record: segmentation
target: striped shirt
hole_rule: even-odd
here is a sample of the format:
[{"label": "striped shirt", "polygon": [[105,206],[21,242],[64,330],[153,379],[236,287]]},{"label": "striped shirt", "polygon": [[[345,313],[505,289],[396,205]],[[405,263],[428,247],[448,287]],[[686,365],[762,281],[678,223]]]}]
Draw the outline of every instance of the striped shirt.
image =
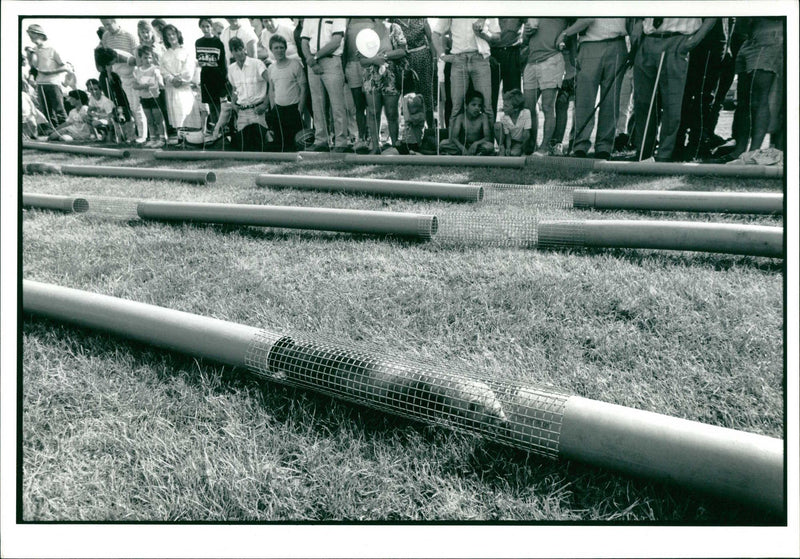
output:
[{"label": "striped shirt", "polygon": [[702,18],[664,18],[662,23],[656,30],[653,26],[653,18],[645,18],[643,24],[643,31],[646,36],[655,33],[680,33],[686,35],[692,35],[702,26]]},{"label": "striped shirt", "polygon": [[[103,35],[101,42],[104,47],[126,52],[132,55],[135,55],[135,50],[138,45],[138,41],[136,37],[130,33],[120,28],[114,33],[107,30]],[[127,62],[115,62],[111,69],[121,77],[131,77],[133,72],[133,67],[128,65]]]}]

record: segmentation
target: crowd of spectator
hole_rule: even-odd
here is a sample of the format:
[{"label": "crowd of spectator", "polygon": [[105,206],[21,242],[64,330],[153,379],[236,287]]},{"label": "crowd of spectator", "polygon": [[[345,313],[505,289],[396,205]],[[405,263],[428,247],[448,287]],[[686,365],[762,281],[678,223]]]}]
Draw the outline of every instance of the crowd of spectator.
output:
[{"label": "crowd of spectator", "polygon": [[[685,18],[227,18],[223,20],[202,17],[193,47],[177,27],[159,19],[137,21],[137,35],[124,30],[114,18],[101,18],[94,58],[97,73],[79,89],[73,68],[49,42],[44,26],[32,23],[25,29],[33,44],[21,57],[22,132],[25,137],[61,141],[105,141],[159,148],[180,143],[245,150],[278,151],[309,150],[366,153],[413,153],[494,156],[547,155],[665,161],[729,161],[762,147],[768,135],[771,148],[785,149],[784,19],[780,17]],[[735,78],[736,107],[729,139],[716,134],[719,116]]]}]

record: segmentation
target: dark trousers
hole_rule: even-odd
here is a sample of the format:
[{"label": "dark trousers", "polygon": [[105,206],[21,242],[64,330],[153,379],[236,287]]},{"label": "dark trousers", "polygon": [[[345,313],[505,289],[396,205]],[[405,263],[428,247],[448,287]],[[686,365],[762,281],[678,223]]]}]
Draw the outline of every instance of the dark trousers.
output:
[{"label": "dark trousers", "polygon": [[713,38],[704,40],[690,52],[679,128],[673,158],[677,160],[691,160],[701,154],[701,146],[708,141],[708,122],[711,118],[716,90],[719,82],[723,43]]},{"label": "dark trousers", "polygon": [[37,84],[37,90],[41,108],[54,128],[66,122],[67,116],[64,106],[63,97],[59,84]]},{"label": "dark trousers", "polygon": [[273,133],[273,144],[269,151],[291,152],[296,151],[295,143],[294,139],[297,133],[303,128],[298,106],[298,103],[286,106],[275,106],[269,111],[265,115],[267,125]]},{"label": "dark trousers", "polygon": [[506,47],[496,47],[491,49],[491,57],[496,63],[491,66],[492,73],[491,77],[492,81],[492,104],[494,112],[493,114],[497,116],[497,109],[499,94],[501,88],[500,84],[502,83],[502,90],[504,93],[515,89],[521,89],[521,78],[522,68],[520,58],[520,45]]}]

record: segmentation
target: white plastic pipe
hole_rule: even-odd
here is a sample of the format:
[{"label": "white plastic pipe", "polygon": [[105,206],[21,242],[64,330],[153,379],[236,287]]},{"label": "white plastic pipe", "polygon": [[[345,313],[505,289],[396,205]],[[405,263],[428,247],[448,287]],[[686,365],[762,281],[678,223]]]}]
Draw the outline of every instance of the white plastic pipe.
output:
[{"label": "white plastic pipe", "polygon": [[281,187],[290,187],[300,189],[363,193],[383,195],[392,195],[476,202],[483,199],[484,191],[482,186],[400,180],[366,179],[343,177],[263,174],[256,177],[256,184],[260,186]]},{"label": "white plastic pipe", "polygon": [[138,203],[137,212],[142,219],[176,221],[189,221],[331,231],[355,233],[383,234],[407,236],[429,239],[435,234],[438,228],[437,216],[410,213],[322,208],[256,205],[147,201]]},{"label": "white plastic pipe", "polygon": [[25,207],[31,207],[79,213],[88,211],[89,207],[88,201],[84,198],[77,197],[29,193],[23,193],[22,198],[22,205]]},{"label": "white plastic pipe", "polygon": [[60,152],[84,155],[90,155],[110,157],[125,158],[130,157],[130,151],[125,149],[116,149],[58,143],[23,141],[22,144],[23,149],[33,149],[43,151]]},{"label": "white plastic pipe", "polygon": [[[555,441],[559,456],[683,486],[763,508],[775,514],[785,515],[783,444],[782,440],[572,396],[567,398],[562,411],[536,421],[544,425],[560,418],[560,430]],[[259,339],[261,330],[229,322],[151,305],[23,279],[23,311],[126,337],[163,348],[206,358],[237,367],[246,368],[248,352]],[[518,414],[533,416],[520,400],[515,409]]]},{"label": "white plastic pipe", "polygon": [[271,152],[224,151],[208,150],[210,151],[193,150],[162,150],[153,152],[154,158],[160,160],[212,160],[216,159],[231,160],[277,161],[286,162],[293,162],[297,160],[297,153]]},{"label": "white plastic pipe", "polygon": [[622,248],[636,248],[711,252],[783,258],[783,227],[670,221],[583,220],[579,221],[543,221],[538,224],[538,244],[541,248],[570,246],[581,247]]},{"label": "white plastic pipe", "polygon": [[784,174],[783,167],[777,166],[751,165],[735,165],[704,163],[652,162],[644,161],[640,162],[608,161],[599,160],[594,162],[594,170],[599,171],[626,174],[686,175],[752,178],[782,178]]},{"label": "white plastic pipe", "polygon": [[608,190],[576,189],[573,193],[573,207],[578,208],[613,209],[618,210],[671,211],[765,214],[782,214],[784,207],[784,199],[782,193],[666,191],[628,190]]},{"label": "white plastic pipe", "polygon": [[467,156],[445,155],[393,155],[347,154],[343,160],[351,163],[370,164],[409,165],[435,165],[458,166],[497,167],[512,168],[523,168],[525,164],[525,157],[517,157]]}]

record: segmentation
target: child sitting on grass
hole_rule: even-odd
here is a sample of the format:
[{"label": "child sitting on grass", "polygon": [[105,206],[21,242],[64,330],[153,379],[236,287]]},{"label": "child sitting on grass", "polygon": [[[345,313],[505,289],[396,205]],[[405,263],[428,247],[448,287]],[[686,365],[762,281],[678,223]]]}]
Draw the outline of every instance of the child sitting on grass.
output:
[{"label": "child sitting on grass", "polygon": [[153,58],[154,52],[152,47],[148,45],[141,45],[136,49],[137,65],[133,71],[134,83],[133,88],[137,91],[146,117],[150,141],[145,144],[146,147],[163,147],[165,139],[165,127],[164,118],[158,103],[158,99],[161,90],[165,87],[163,78],[159,68],[153,64]]},{"label": "child sitting on grass", "polygon": [[90,119],[88,115],[88,96],[83,90],[73,90],[68,93],[67,100],[73,108],[71,109],[65,122],[60,126],[49,136],[48,140],[74,141],[72,140],[84,141],[92,139],[94,133],[92,128],[89,123]]},{"label": "child sitting on grass", "polygon": [[455,119],[448,138],[440,142],[440,153],[452,155],[495,155],[493,131],[488,117],[484,111],[484,97],[479,91],[472,91],[466,95],[464,111],[458,114]]},{"label": "child sitting on grass", "polygon": [[93,78],[86,81],[86,86],[89,94],[88,109],[89,124],[93,128],[98,140],[102,141],[108,138],[110,122],[114,118],[115,106],[113,102],[107,97],[102,92],[99,80]]},{"label": "child sitting on grass", "polygon": [[514,156],[522,155],[524,147],[530,139],[532,125],[530,112],[525,106],[524,94],[518,89],[513,89],[503,94],[503,110],[504,114],[500,122],[495,125],[495,132],[499,147],[499,155]]}]

